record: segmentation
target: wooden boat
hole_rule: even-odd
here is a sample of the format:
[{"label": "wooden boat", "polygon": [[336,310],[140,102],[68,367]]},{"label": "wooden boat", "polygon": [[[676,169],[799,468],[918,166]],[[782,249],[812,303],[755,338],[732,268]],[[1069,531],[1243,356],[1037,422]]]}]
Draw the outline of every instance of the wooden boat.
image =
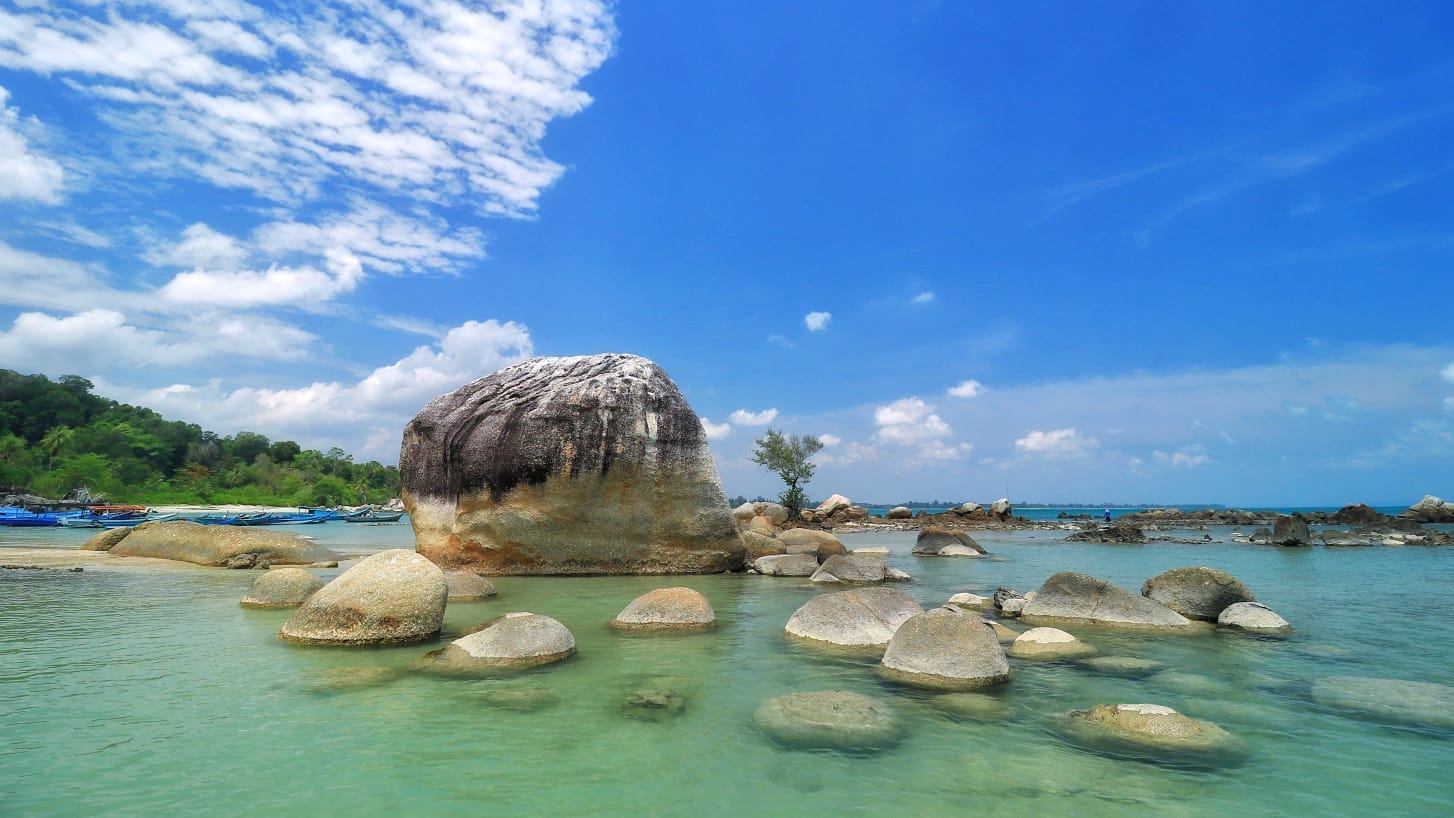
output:
[{"label": "wooden boat", "polygon": [[96,519],[102,528],[134,527],[143,523],[152,522],[164,522],[179,519],[179,514],[174,513],[163,515],[146,515],[125,517],[110,519],[100,518]]},{"label": "wooden boat", "polygon": [[350,523],[387,523],[398,522],[403,516],[402,512],[392,513],[370,512],[363,513],[365,514],[345,516],[344,521]]}]

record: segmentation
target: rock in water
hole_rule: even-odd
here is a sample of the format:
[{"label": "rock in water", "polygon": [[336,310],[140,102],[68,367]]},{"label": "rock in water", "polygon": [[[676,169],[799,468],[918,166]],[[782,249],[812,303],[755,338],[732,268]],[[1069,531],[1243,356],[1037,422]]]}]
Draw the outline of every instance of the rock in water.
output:
[{"label": "rock in water", "polygon": [[255,580],[247,593],[240,601],[240,606],[252,608],[277,608],[298,607],[324,585],[321,581],[306,569],[295,567],[287,567],[263,573]]},{"label": "rock in water", "polygon": [[477,602],[497,595],[497,590],[494,585],[483,577],[473,571],[465,570],[445,571],[445,577],[448,590],[448,601],[464,603],[469,602]]},{"label": "rock in water", "polygon": [[418,551],[442,566],[475,568],[489,574],[655,574],[716,572],[741,568],[745,552],[698,418],[664,370],[638,356],[608,354],[573,358],[539,358],[508,367],[433,400],[406,426],[400,458],[402,496],[413,525]]},{"label": "rock in water", "polygon": [[857,647],[880,647],[888,645],[896,630],[906,621],[924,611],[909,595],[894,589],[877,587],[819,595],[809,600],[792,615],[785,626],[786,632],[795,637],[838,646]]},{"label": "rock in water", "polygon": [[512,612],[490,621],[480,629],[452,642],[443,649],[429,653],[424,658],[425,667],[438,671],[456,673],[524,669],[563,660],[576,653],[576,644],[573,636],[563,624],[553,618],[528,612]]},{"label": "rock in water", "polygon": [[282,628],[279,635],[288,640],[315,644],[348,645],[398,644],[422,641],[433,637],[441,630],[448,590],[443,571],[422,556],[404,549],[389,549],[367,557],[313,594]]},{"label": "rock in water", "polygon": [[1256,598],[1245,584],[1226,572],[1212,567],[1196,566],[1170,569],[1146,581],[1141,588],[1142,595],[1163,604],[1187,618],[1215,622],[1226,607],[1239,602],[1255,602]]},{"label": "rock in water", "polygon": [[260,527],[208,526],[181,520],[144,523],[136,527],[110,548],[110,553],[117,556],[149,557],[184,561],[206,566],[221,566],[244,554],[252,555],[249,566],[262,559],[274,565],[304,565],[341,559],[339,555],[295,534],[264,530]]},{"label": "rock in water", "polygon": [[889,679],[910,685],[939,690],[971,690],[1007,681],[1012,674],[1004,652],[995,634],[977,614],[945,607],[914,616],[903,623],[894,634],[881,661],[880,670]]},{"label": "rock in water", "polygon": [[1425,728],[1454,729],[1454,687],[1435,683],[1379,678],[1338,676],[1318,679],[1312,685],[1312,697],[1319,704],[1374,721]]},{"label": "rock in water", "polygon": [[1284,633],[1292,631],[1292,627],[1286,620],[1266,606],[1253,602],[1238,602],[1230,605],[1221,612],[1217,621],[1220,626],[1258,632],[1273,633]]},{"label": "rock in water", "polygon": [[79,549],[85,551],[109,551],[119,542],[132,532],[129,527],[119,527],[98,533],[87,540]]},{"label": "rock in water", "polygon": [[1276,518],[1271,538],[1273,544],[1288,546],[1307,546],[1311,544],[1311,539],[1306,521],[1301,515],[1295,514],[1291,516],[1281,515]]},{"label": "rock in water", "polygon": [[1093,749],[1159,762],[1228,763],[1239,761],[1245,752],[1243,743],[1217,725],[1185,716],[1168,707],[1152,704],[1101,704],[1087,710],[1072,711],[1059,719],[1059,726],[1063,733],[1074,742]]},{"label": "rock in water", "polygon": [[704,595],[694,589],[682,587],[656,589],[636,598],[611,621],[611,627],[621,630],[703,630],[713,627],[715,623],[714,610]]},{"label": "rock in water", "polygon": [[884,703],[860,694],[844,691],[818,691],[793,693],[768,699],[761,703],[754,716],[756,726],[776,742],[791,748],[871,751],[883,749],[897,743],[901,737],[901,727],[891,707]]},{"label": "rock in water", "polygon": [[1020,617],[1032,624],[1090,624],[1137,629],[1190,632],[1193,622],[1158,602],[1135,595],[1107,581],[1075,572],[1061,572],[1049,578],[1031,601],[1024,606]]},{"label": "rock in water", "polygon": [[1010,655],[1022,659],[1043,659],[1048,660],[1078,658],[1093,655],[1097,650],[1064,631],[1048,627],[1037,627],[1020,634],[1014,641],[1010,650]]},{"label": "rock in water", "polygon": [[[915,555],[926,556],[937,556],[943,554],[944,549],[953,546],[968,548],[971,555],[982,555],[986,553],[984,549],[966,533],[935,526],[928,526],[921,529],[911,552]],[[948,555],[961,555],[956,550]]]}]

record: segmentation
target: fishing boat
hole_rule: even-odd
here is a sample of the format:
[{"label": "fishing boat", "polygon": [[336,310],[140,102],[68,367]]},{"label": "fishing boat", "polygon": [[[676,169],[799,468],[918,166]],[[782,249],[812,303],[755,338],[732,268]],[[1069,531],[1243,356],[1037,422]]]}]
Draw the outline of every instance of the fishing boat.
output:
[{"label": "fishing boat", "polygon": [[111,519],[99,518],[95,521],[105,528],[135,527],[143,523],[154,522],[164,522],[179,519],[181,514],[173,513],[164,515],[149,515],[131,516]]},{"label": "fishing boat", "polygon": [[394,513],[366,512],[362,514],[345,516],[344,521],[350,523],[387,523],[398,522],[403,516],[402,512]]},{"label": "fishing boat", "polygon": [[93,516],[81,515],[74,517],[65,518],[61,520],[61,526],[69,528],[104,528],[104,524]]}]

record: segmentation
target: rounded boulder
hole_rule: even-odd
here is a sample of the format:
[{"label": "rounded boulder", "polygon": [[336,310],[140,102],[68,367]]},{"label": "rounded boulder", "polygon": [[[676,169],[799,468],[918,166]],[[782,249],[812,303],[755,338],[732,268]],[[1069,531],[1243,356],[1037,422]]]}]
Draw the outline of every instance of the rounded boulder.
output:
[{"label": "rounded boulder", "polygon": [[497,590],[492,583],[473,571],[463,570],[445,571],[445,577],[448,595],[446,599],[450,602],[456,602],[463,603],[480,601],[497,595]]},{"label": "rounded boulder", "polygon": [[1255,602],[1238,602],[1230,605],[1221,612],[1217,620],[1218,626],[1262,633],[1286,633],[1293,630],[1292,626],[1282,617],[1266,606]]},{"label": "rounded boulder", "polygon": [[371,555],[349,569],[312,595],[279,631],[284,639],[303,643],[335,645],[368,645],[418,642],[434,637],[441,630],[448,591],[443,571],[419,553],[403,549],[391,549]]},{"label": "rounded boulder", "polygon": [[670,587],[653,590],[638,597],[625,607],[610,623],[611,627],[621,630],[700,630],[710,628],[715,624],[715,613],[710,603],[704,595],[693,589],[685,587]]},{"label": "rounded boulder", "polygon": [[994,633],[977,614],[947,607],[941,607],[912,617],[901,625],[890,642],[880,663],[880,671],[890,680],[924,688],[955,691],[976,689],[1007,681],[1012,674],[1005,653]]},{"label": "rounded boulder", "polygon": [[309,571],[296,567],[285,567],[261,573],[240,601],[241,607],[254,608],[287,608],[300,606],[314,593],[323,587],[323,583]]},{"label": "rounded boulder", "polygon": [[1336,676],[1317,679],[1312,685],[1312,698],[1319,704],[1359,718],[1399,725],[1430,728],[1454,729],[1454,687],[1442,684],[1383,678]]},{"label": "rounded boulder", "polygon": [[836,690],[792,693],[767,699],[759,706],[754,715],[754,723],[761,731],[775,742],[791,748],[860,752],[882,750],[895,744],[902,738],[902,730],[893,709],[885,703],[857,693]]},{"label": "rounded boulder", "polygon": [[898,628],[906,621],[924,611],[907,593],[890,588],[865,588],[819,595],[808,601],[791,616],[785,627],[786,633],[797,638],[843,647],[881,647],[889,644]]},{"label": "rounded boulder", "polygon": [[[917,537],[911,553],[920,556],[976,556],[983,555],[987,552],[966,533],[935,526],[928,526],[921,529]],[[946,549],[950,549],[946,554]]]},{"label": "rounded boulder", "polygon": [[1188,717],[1168,707],[1154,704],[1101,704],[1088,709],[1072,711],[1059,718],[1059,726],[1063,734],[1074,743],[1095,750],[1160,762],[1190,761],[1196,763],[1230,762],[1239,759],[1245,751],[1243,743],[1218,725]]},{"label": "rounded boulder", "polygon": [[1097,652],[1095,648],[1079,640],[1071,634],[1059,629],[1048,627],[1035,627],[1019,635],[1012,644],[1009,652],[1011,656],[1022,659],[1051,660],[1080,658],[1092,655]]},{"label": "rounded boulder", "polygon": [[1149,631],[1188,632],[1192,630],[1192,621],[1156,601],[1129,592],[1107,581],[1076,572],[1061,572],[1050,577],[1030,601],[1026,603],[1020,613],[1021,618],[1032,624],[1088,624]]},{"label": "rounded boulder", "polygon": [[452,642],[442,649],[425,655],[425,664],[432,669],[448,672],[463,673],[524,669],[563,660],[577,652],[573,635],[562,623],[550,617],[527,612],[512,612],[492,620],[476,631]]},{"label": "rounded boulder", "polygon": [[1171,568],[1142,584],[1141,595],[1160,603],[1189,619],[1215,622],[1226,607],[1239,602],[1255,602],[1256,598],[1245,584],[1225,571],[1205,566]]}]

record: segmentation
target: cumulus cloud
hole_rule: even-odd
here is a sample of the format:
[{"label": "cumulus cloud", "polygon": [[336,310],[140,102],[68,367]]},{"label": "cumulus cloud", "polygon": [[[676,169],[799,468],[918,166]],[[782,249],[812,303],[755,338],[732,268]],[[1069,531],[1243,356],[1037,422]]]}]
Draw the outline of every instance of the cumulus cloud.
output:
[{"label": "cumulus cloud", "polygon": [[910,299],[910,303],[916,305],[928,304],[936,300],[936,294],[931,291],[924,291],[919,293]]},{"label": "cumulus cloud", "polygon": [[156,248],[144,256],[153,263],[166,266],[234,270],[244,263],[248,255],[247,249],[235,238],[218,232],[204,223],[195,223],[184,229],[178,241],[163,247]]},{"label": "cumulus cloud", "polygon": [[911,444],[952,435],[952,428],[934,411],[935,407],[916,397],[909,397],[875,408],[874,419],[880,440],[893,443]]},{"label": "cumulus cloud", "polygon": [[818,312],[810,312],[804,316],[804,324],[810,332],[816,332],[826,330],[831,319],[831,313],[827,312]]},{"label": "cumulus cloud", "polygon": [[707,417],[699,417],[700,423],[706,436],[709,441],[721,440],[729,436],[732,430],[732,426],[728,423],[713,424]]},{"label": "cumulus cloud", "polygon": [[357,259],[344,252],[336,251],[330,254],[330,269],[271,267],[264,271],[215,272],[200,270],[179,274],[160,289],[159,294],[166,300],[181,304],[202,304],[248,308],[266,305],[308,305],[326,301],[353,290],[363,277],[362,268]]},{"label": "cumulus cloud", "polygon": [[822,443],[825,448],[835,447],[842,443],[842,439],[837,435],[825,433],[817,436],[819,441]]},{"label": "cumulus cloud", "polygon": [[24,131],[37,128],[34,120],[23,120],[16,109],[7,106],[9,91],[0,86],[0,199],[33,200],[48,204],[60,203],[65,171],[58,162],[33,150]]},{"label": "cumulus cloud", "polygon": [[743,426],[765,426],[773,422],[779,413],[775,407],[754,413],[743,409],[735,410],[728,418],[732,423]]},{"label": "cumulus cloud", "polygon": [[1089,450],[1100,446],[1096,438],[1081,435],[1074,427],[1046,431],[1031,430],[1027,435],[1014,441],[1016,449],[1024,453],[1048,457],[1071,457],[1083,455]]},{"label": "cumulus cloud", "polygon": [[968,399],[976,397],[982,393],[984,389],[983,385],[977,380],[970,379],[961,382],[947,390],[947,394],[952,397]]}]

